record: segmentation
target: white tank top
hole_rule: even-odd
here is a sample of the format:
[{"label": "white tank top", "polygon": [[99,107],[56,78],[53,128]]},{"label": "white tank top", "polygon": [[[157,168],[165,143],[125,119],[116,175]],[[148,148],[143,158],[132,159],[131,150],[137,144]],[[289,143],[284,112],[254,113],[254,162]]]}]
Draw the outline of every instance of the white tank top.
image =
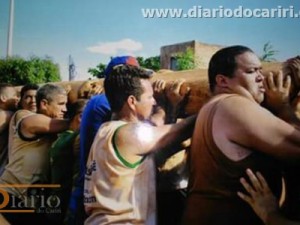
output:
[{"label": "white tank top", "polygon": [[85,176],[84,201],[86,210],[89,215],[84,225],[125,224],[141,224],[152,225],[156,224],[155,168],[152,154],[148,155],[139,162],[132,165],[122,158],[114,144],[113,138],[119,127],[126,124],[124,121],[111,121],[102,125],[95,138],[91,149],[87,164],[87,170]]}]

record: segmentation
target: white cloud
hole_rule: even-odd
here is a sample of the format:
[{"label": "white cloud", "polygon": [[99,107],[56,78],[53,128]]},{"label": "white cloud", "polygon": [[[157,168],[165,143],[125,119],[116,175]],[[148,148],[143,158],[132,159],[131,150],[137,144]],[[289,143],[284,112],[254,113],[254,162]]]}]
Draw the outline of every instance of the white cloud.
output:
[{"label": "white cloud", "polygon": [[121,51],[122,53],[125,52],[130,53],[138,51],[143,49],[143,45],[139,42],[128,38],[127,39],[123,39],[119,41],[113,42],[101,42],[94,46],[89,47],[86,49],[90,52],[95,53],[101,53],[107,55],[115,55],[119,52]]}]

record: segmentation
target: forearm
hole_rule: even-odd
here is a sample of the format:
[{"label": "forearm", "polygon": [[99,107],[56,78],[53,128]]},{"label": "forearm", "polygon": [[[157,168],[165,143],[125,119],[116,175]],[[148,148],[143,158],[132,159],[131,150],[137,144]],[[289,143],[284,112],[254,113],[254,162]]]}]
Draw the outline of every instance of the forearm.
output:
[{"label": "forearm", "polygon": [[184,119],[177,123],[173,125],[171,132],[173,134],[168,137],[170,138],[165,139],[165,141],[173,146],[178,145],[185,140],[191,137],[193,133],[194,128],[197,115],[194,115]]},{"label": "forearm", "polygon": [[45,133],[59,133],[64,131],[67,130],[70,124],[70,121],[68,120],[62,119],[64,120],[60,119],[52,119],[50,123],[49,130]]},{"label": "forearm", "polygon": [[23,119],[20,123],[21,132],[27,137],[30,137],[41,134],[55,133],[59,133],[69,128],[70,124],[70,120],[51,118],[45,115],[41,114],[34,114]]},{"label": "forearm", "polygon": [[171,105],[168,105],[166,111],[166,124],[176,123],[179,112],[179,111],[178,107],[175,107]]}]

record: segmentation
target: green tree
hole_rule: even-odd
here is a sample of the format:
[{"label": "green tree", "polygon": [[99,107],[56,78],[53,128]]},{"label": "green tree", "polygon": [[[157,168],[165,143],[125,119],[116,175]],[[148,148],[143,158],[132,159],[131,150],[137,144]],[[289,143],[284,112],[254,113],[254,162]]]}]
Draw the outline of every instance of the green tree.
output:
[{"label": "green tree", "polygon": [[95,67],[97,68],[90,68],[88,69],[88,73],[90,73],[93,77],[104,78],[104,73],[106,66],[106,64],[100,63]]},{"label": "green tree", "polygon": [[137,57],[137,61],[139,62],[140,66],[145,68],[150,69],[154,71],[158,71],[160,68],[160,56],[152,56],[154,57],[150,57],[145,59],[142,57]]},{"label": "green tree", "polygon": [[34,56],[27,60],[23,59],[25,58],[17,57],[11,57],[7,59],[0,59],[0,82],[7,83],[14,85],[23,85],[27,83],[35,83],[37,84],[51,82],[56,82],[61,80],[59,70],[58,64],[55,64],[50,57],[41,58]]},{"label": "green tree", "polygon": [[[142,57],[136,57],[137,60],[140,66],[148,69],[152,69],[152,70],[156,71],[160,69],[160,57],[158,56],[153,56],[155,57],[150,57],[145,59]],[[88,71],[93,77],[104,78],[104,72],[107,65],[102,63],[100,63],[94,68],[89,68]]]},{"label": "green tree", "polygon": [[179,53],[175,56],[177,60],[177,70],[188,70],[195,69],[196,67],[194,52],[191,48],[187,48],[185,52]]},{"label": "green tree", "polygon": [[264,62],[267,62],[278,61],[273,57],[280,51],[274,50],[273,45],[271,45],[270,41],[266,43],[265,43],[263,47],[263,53],[261,57],[260,56],[260,60]]}]

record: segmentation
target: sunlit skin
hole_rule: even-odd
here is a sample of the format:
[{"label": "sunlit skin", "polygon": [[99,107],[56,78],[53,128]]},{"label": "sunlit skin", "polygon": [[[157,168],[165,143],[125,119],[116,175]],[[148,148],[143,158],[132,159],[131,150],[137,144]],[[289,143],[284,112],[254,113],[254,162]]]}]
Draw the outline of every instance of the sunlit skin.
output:
[{"label": "sunlit skin", "polygon": [[154,135],[153,132],[153,128],[152,130],[151,125],[145,124],[139,124],[141,125],[137,126],[133,133],[140,141],[141,142],[147,143],[151,143],[153,140]]},{"label": "sunlit skin", "polygon": [[21,108],[24,109],[34,112],[38,111],[37,110],[36,101],[36,94],[37,90],[29,90],[25,92],[21,100],[20,101]]}]

